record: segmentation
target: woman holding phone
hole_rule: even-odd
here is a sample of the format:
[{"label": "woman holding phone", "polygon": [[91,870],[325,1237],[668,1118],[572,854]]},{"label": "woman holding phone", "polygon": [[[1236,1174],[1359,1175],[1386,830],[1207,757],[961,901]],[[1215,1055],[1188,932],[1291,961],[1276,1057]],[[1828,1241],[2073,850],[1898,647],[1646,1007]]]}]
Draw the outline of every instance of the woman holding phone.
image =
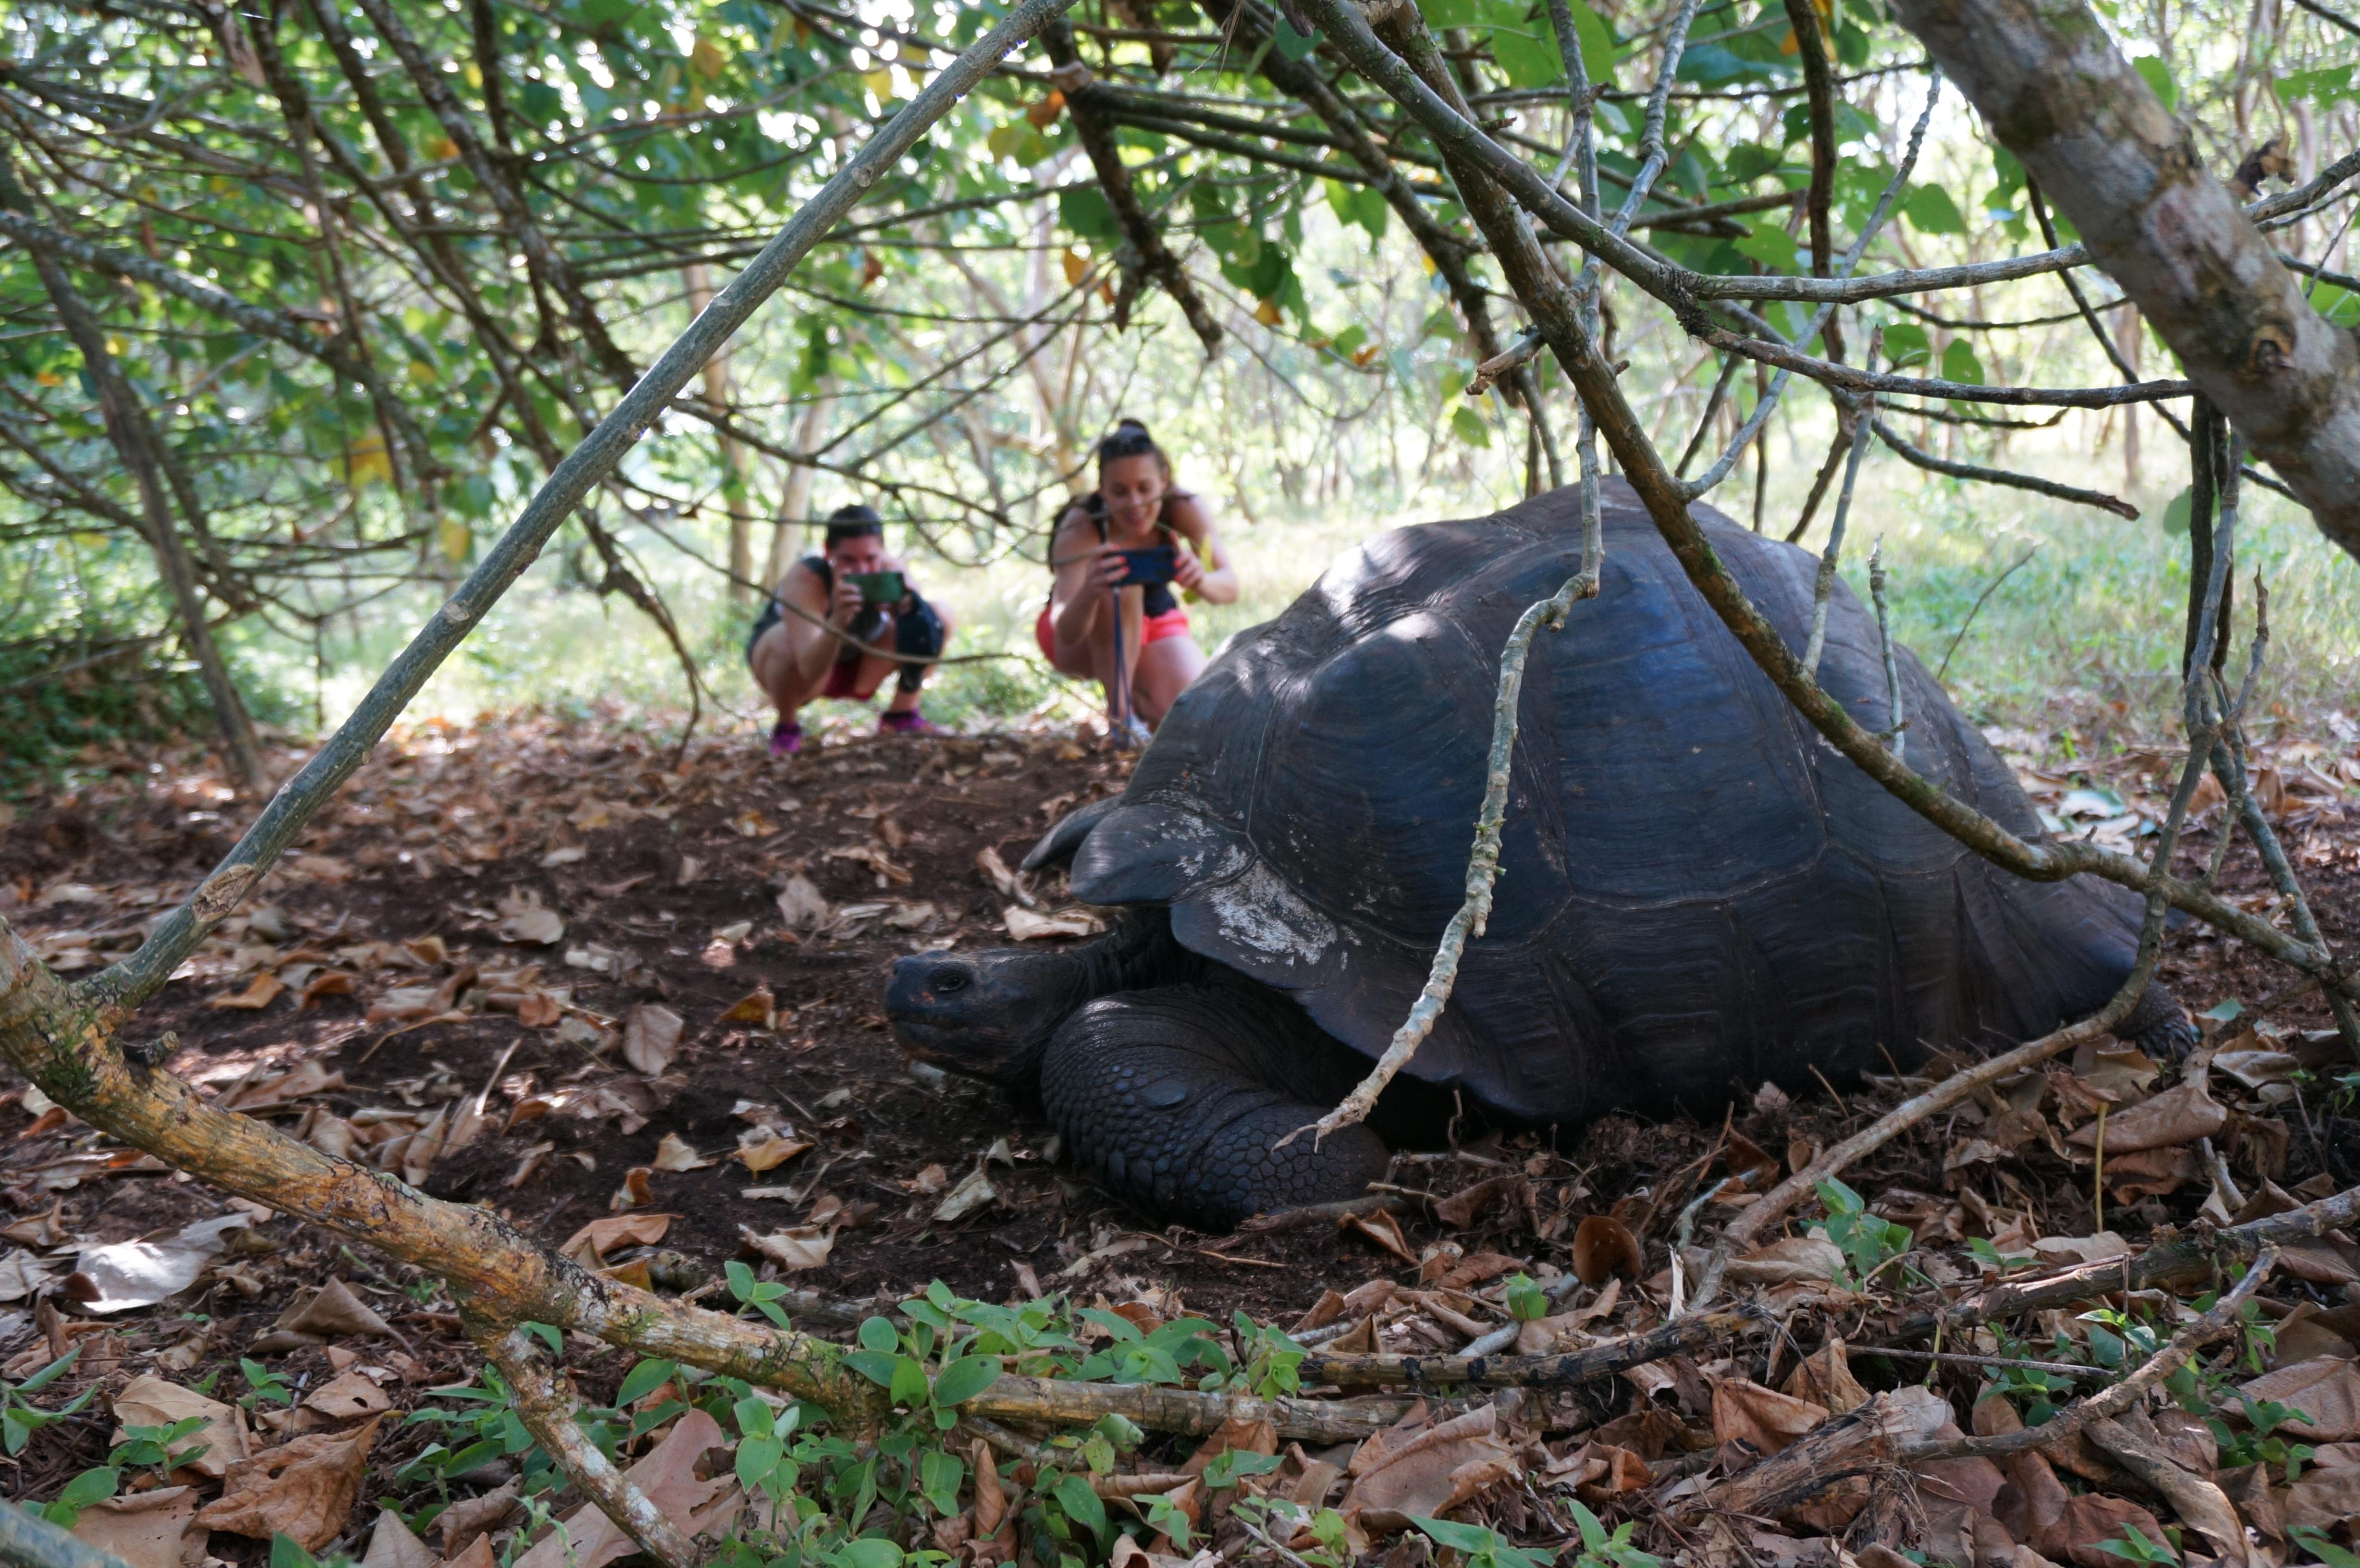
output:
[{"label": "woman holding phone", "polygon": [[1098,488],[1066,509],[1052,539],[1052,593],[1036,624],[1036,637],[1045,657],[1064,674],[1098,681],[1107,694],[1110,732],[1120,744],[1135,743],[1158,725],[1172,703],[1207,665],[1175,588],[1214,604],[1236,601],[1238,579],[1202,498],[1175,486],[1169,460],[1141,421],[1125,417],[1098,445]]},{"label": "woman holding phone", "polygon": [[897,559],[886,553],[882,520],[873,508],[858,504],[840,507],[828,517],[823,552],[801,559],[787,572],[750,632],[746,653],[754,678],[781,711],[768,746],[771,757],[792,756],[803,744],[799,710],[820,697],[869,701],[890,676],[896,687],[878,726],[880,734],[931,734],[934,728],[918,713],[922,687],[948,637],[947,617],[918,594]]}]

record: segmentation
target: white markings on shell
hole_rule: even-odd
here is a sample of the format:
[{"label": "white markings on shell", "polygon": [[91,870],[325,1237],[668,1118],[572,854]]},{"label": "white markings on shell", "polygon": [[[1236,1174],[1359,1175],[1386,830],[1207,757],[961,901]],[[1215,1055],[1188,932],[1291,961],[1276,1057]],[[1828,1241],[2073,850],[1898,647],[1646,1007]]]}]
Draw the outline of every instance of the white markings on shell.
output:
[{"label": "white markings on shell", "polygon": [[1242,877],[1205,888],[1200,896],[1212,907],[1226,938],[1291,968],[1299,963],[1307,968],[1317,965],[1338,934],[1334,925],[1293,891],[1281,877],[1257,858]]}]

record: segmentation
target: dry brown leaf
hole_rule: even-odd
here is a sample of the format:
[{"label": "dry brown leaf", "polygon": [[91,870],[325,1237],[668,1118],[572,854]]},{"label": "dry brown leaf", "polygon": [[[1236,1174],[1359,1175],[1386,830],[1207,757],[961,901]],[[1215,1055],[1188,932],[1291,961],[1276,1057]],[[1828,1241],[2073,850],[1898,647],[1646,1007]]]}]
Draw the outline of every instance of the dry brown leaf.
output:
[{"label": "dry brown leaf", "polygon": [[2298,1413],[2285,1424],[2285,1430],[2318,1442],[2345,1442],[2360,1436],[2360,1368],[2353,1362],[2323,1356],[2274,1371],[2240,1386],[2240,1391],[2255,1401],[2273,1400]]},{"label": "dry brown leaf", "polygon": [[738,1148],[734,1157],[743,1162],[751,1173],[766,1172],[816,1146],[808,1141],[779,1137],[770,1137]]},{"label": "dry brown leaf", "polygon": [[1711,1413],[1714,1439],[1725,1447],[1738,1443],[1756,1456],[1776,1454],[1830,1418],[1830,1411],[1823,1405],[1777,1392],[1741,1377],[1716,1382],[1712,1390]]},{"label": "dry brown leaf", "polygon": [[661,1004],[645,1003],[634,1005],[626,1015],[623,1051],[631,1068],[650,1077],[661,1075],[673,1059],[683,1030],[683,1020],[677,1013]]},{"label": "dry brown leaf", "polygon": [[1196,1452],[1182,1465],[1178,1473],[1189,1476],[1200,1476],[1207,1465],[1221,1454],[1235,1451],[1267,1456],[1277,1454],[1278,1443],[1275,1426],[1268,1418],[1235,1416],[1228,1418],[1204,1439]]},{"label": "dry brown leaf", "polygon": [[488,1536],[524,1510],[518,1481],[512,1477],[490,1492],[456,1501],[436,1517],[432,1527],[439,1532],[445,1559],[456,1561],[476,1541]]},{"label": "dry brown leaf", "polygon": [[675,1215],[666,1213],[634,1213],[593,1219],[574,1232],[559,1249],[567,1257],[589,1268],[602,1266],[605,1253],[627,1246],[652,1246],[661,1241]]},{"label": "dry brown leaf", "polygon": [[636,1165],[626,1171],[623,1181],[610,1199],[609,1204],[610,1212],[618,1214],[647,1205],[654,1201],[650,1181],[651,1167]]},{"label": "dry brown leaf", "polygon": [[1994,1502],[1993,1515],[2019,1541],[2048,1555],[2063,1552],[2057,1532],[2070,1497],[2045,1457],[2035,1452],[2007,1455],[2002,1465],[2009,1483]]},{"label": "dry brown leaf", "polygon": [[238,1409],[149,1374],[135,1378],[114,1398],[113,1408],[117,1427],[114,1442],[126,1442],[129,1426],[169,1426],[189,1418],[201,1418],[206,1423],[178,1448],[184,1453],[191,1443],[203,1443],[205,1450],[184,1467],[210,1479],[221,1480],[232,1465],[249,1456],[246,1431]]},{"label": "dry brown leaf", "polygon": [[2360,1519],[2360,1466],[2332,1469],[2306,1470],[2300,1480],[2287,1489],[2283,1517],[2286,1527],[2308,1526],[2324,1531],[2333,1530],[2338,1524]]},{"label": "dry brown leaf", "polygon": [[1434,1518],[1516,1473],[1516,1450],[1498,1434],[1496,1407],[1487,1405],[1421,1432],[1397,1446],[1389,1443],[1371,1465],[1360,1466],[1355,1454],[1354,1479],[1339,1511],[1371,1530],[1407,1529],[1411,1518]]},{"label": "dry brown leaf", "polygon": [[360,1561],[360,1568],[438,1568],[439,1559],[394,1511],[381,1508],[364,1555]]},{"label": "dry brown leaf", "polygon": [[815,932],[827,925],[832,918],[832,911],[827,900],[808,878],[799,874],[790,877],[783,890],[778,894],[776,901],[785,926],[791,931]]},{"label": "dry brown leaf", "polygon": [[1800,1282],[1823,1282],[1832,1279],[1843,1265],[1843,1255],[1833,1244],[1817,1236],[1786,1237],[1754,1249],[1727,1265],[1726,1276],[1732,1283],[1770,1285]]},{"label": "dry brown leaf", "polygon": [[321,1385],[302,1400],[303,1406],[338,1421],[389,1410],[392,1402],[374,1380],[356,1369],[349,1370]]},{"label": "dry brown leaf", "polygon": [[741,1225],[739,1233],[748,1247],[786,1269],[800,1271],[825,1267],[831,1253],[835,1231],[818,1225],[803,1225],[771,1233],[758,1233]]},{"label": "dry brown leaf", "polygon": [[932,1218],[940,1223],[953,1223],[1000,1200],[999,1192],[989,1180],[985,1169],[980,1166],[955,1186],[935,1208]]},{"label": "dry brown leaf", "polygon": [[250,1227],[252,1217],[240,1212],[184,1225],[177,1234],[154,1240],[137,1240],[82,1248],[62,1292],[92,1313],[109,1313],[154,1304],[194,1284],[209,1262],[225,1247],[228,1230]]},{"label": "dry brown leaf", "polygon": [[[2196,1078],[2104,1119],[2104,1146],[2109,1156],[2192,1143],[2219,1132],[2228,1123],[2228,1111],[2211,1098],[2207,1083]],[[2082,1149],[2095,1149],[2100,1124],[2094,1118],[2069,1134],[2068,1142]]]},{"label": "dry brown leaf", "polygon": [[382,1417],[374,1417],[348,1433],[315,1433],[300,1437],[234,1465],[226,1478],[223,1496],[199,1512],[195,1521],[203,1526],[266,1541],[281,1532],[314,1552],[341,1534],[355,1500]]},{"label": "dry brown leaf", "polygon": [[340,1279],[332,1278],[322,1289],[291,1303],[275,1326],[296,1332],[324,1336],[364,1335],[388,1336],[392,1333],[386,1321],[365,1302]]},{"label": "dry brown leaf", "polygon": [[1799,1363],[1782,1386],[1784,1394],[1810,1401],[1840,1415],[1866,1402],[1869,1395],[1850,1372],[1844,1341],[1833,1337],[1821,1349]]},{"label": "dry brown leaf", "polygon": [[1006,1496],[999,1484],[994,1455],[986,1440],[978,1436],[974,1439],[971,1452],[975,1476],[974,1484],[976,1531],[978,1537],[989,1537],[996,1532],[1007,1510]]},{"label": "dry brown leaf", "polygon": [[314,975],[305,983],[301,989],[299,1010],[307,1010],[322,999],[331,996],[354,995],[357,987],[357,976],[342,970],[325,970]]},{"label": "dry brown leaf", "polygon": [[1081,937],[1099,934],[1106,929],[1102,921],[1084,910],[1071,909],[1043,914],[1013,904],[1003,909],[1003,923],[1011,937],[1019,941],[1041,940],[1062,937]]},{"label": "dry brown leaf", "polygon": [[258,1010],[266,1007],[287,988],[273,974],[266,972],[255,974],[243,992],[219,994],[207,1002],[208,1007],[223,1009]]},{"label": "dry brown leaf", "polygon": [[1416,1265],[1420,1260],[1416,1253],[1409,1247],[1396,1220],[1391,1213],[1381,1210],[1370,1214],[1349,1214],[1339,1221],[1338,1228],[1357,1232],[1409,1264]]},{"label": "dry brown leaf", "polygon": [[774,995],[767,984],[761,984],[756,990],[734,1003],[719,1016],[718,1021],[725,1023],[748,1023],[768,1030],[775,1025],[777,1011]]},{"label": "dry brown leaf", "polygon": [[196,1568],[206,1560],[207,1533],[192,1525],[199,1503],[193,1488],[182,1486],[108,1498],[84,1508],[69,1533],[77,1540],[107,1553],[131,1568]]},{"label": "dry brown leaf", "polygon": [[1519,1173],[1508,1173],[1480,1181],[1435,1204],[1434,1214],[1444,1225],[1459,1229],[1467,1228],[1493,1208],[1503,1203],[1512,1203],[1525,1185],[1524,1178]]},{"label": "dry brown leaf", "polygon": [[[702,1410],[692,1409],[676,1421],[662,1441],[627,1471],[628,1477],[684,1536],[719,1536],[738,1513],[743,1498],[725,1466],[718,1479],[698,1480],[694,1469],[703,1453],[726,1442],[716,1421]],[[585,1504],[564,1518],[564,1530],[552,1531],[517,1560],[512,1568],[600,1568],[639,1549],[593,1504]]]},{"label": "dry brown leaf", "polygon": [[2120,1568],[2125,1560],[2099,1548],[2103,1541],[2126,1539],[2126,1530],[2136,1527],[2148,1541],[2169,1548],[2169,1540],[2158,1521],[2147,1510],[2119,1497],[2092,1493],[2069,1498],[2055,1528],[2055,1541],[2076,1568]]},{"label": "dry brown leaf", "polygon": [[712,1166],[716,1161],[701,1155],[675,1132],[667,1132],[661,1140],[653,1163],[654,1169],[670,1171],[686,1171]]},{"label": "dry brown leaf", "polygon": [[1574,1271],[1584,1284],[1594,1288],[1612,1277],[1637,1279],[1644,1269],[1644,1255],[1636,1239],[1623,1223],[1611,1215],[1592,1214],[1582,1219],[1576,1230],[1571,1250]]},{"label": "dry brown leaf", "polygon": [[59,1245],[69,1238],[70,1234],[62,1225],[63,1199],[59,1198],[49,1212],[26,1216],[0,1229],[0,1237],[28,1247],[44,1248]]}]

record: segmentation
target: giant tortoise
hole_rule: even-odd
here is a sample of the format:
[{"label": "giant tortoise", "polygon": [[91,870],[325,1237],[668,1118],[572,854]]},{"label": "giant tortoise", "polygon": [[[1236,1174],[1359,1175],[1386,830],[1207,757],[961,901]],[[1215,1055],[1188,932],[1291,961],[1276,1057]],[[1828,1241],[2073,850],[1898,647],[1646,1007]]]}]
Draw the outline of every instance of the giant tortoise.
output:
[{"label": "giant tortoise", "polygon": [[[2042,885],[1995,869],[1903,805],[1818,737],[1755,667],[1689,583],[1625,484],[1606,485],[1603,592],[1535,642],[1524,688],[1496,903],[1436,1028],[1366,1126],[1274,1147],[1338,1102],[1403,1022],[1459,903],[1484,778],[1498,658],[1517,615],[1579,566],[1579,500],[1563,488],[1491,517],[1394,529],[1346,554],[1275,620],[1239,636],[1177,702],[1119,799],[1053,828],[1031,863],[1070,854],[1075,895],[1129,911],[1110,935],[1065,952],[924,953],[898,962],[887,1007],[904,1049],[945,1068],[1036,1094],[1076,1160],[1109,1192],[1161,1216],[1220,1228],[1256,1212],[1356,1195],[1386,1167],[1386,1144],[1431,1138],[1459,1112],[1502,1126],[1569,1129],[1611,1111],[1707,1113],[1765,1079],[1791,1090],[1913,1066],[1937,1048],[1979,1049],[2030,1038],[2101,1007],[2133,968],[2140,906],[2131,893],[2088,878]],[[1911,654],[1899,653],[1910,763],[2028,841],[2044,830],[2003,762]],[[1707,538],[1792,647],[1805,643],[1816,559],[1698,507]],[[1831,604],[1821,679],[1863,724],[1882,729],[1888,698],[1874,620],[1841,583]],[[2169,993],[2151,986],[2119,1032],[2158,1050],[2183,1045],[2191,1026]]]}]

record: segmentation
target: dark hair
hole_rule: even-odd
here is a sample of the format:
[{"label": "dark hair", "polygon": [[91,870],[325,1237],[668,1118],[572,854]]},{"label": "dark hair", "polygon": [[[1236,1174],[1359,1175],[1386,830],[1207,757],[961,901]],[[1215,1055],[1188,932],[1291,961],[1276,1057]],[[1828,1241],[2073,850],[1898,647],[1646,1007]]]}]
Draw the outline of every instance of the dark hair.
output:
[{"label": "dark hair", "polygon": [[831,550],[848,539],[869,536],[882,536],[884,530],[881,517],[871,507],[862,504],[851,504],[838,508],[828,516],[824,549]]},{"label": "dark hair", "polygon": [[1142,455],[1153,455],[1169,476],[1171,468],[1170,460],[1154,440],[1145,425],[1137,419],[1126,416],[1119,419],[1112,430],[1097,443],[1096,457],[1101,472],[1109,461]]}]

